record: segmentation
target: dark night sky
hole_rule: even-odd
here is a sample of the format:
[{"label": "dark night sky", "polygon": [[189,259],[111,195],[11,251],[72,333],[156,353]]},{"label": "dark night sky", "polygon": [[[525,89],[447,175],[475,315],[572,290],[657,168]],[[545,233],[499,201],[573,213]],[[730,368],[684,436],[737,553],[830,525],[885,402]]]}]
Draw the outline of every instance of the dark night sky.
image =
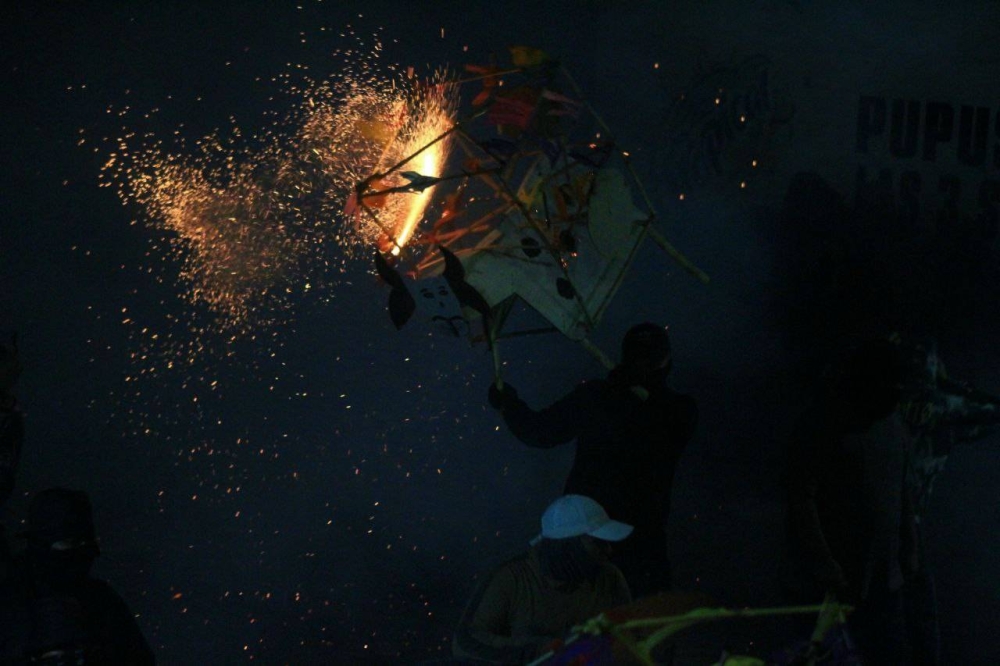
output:
[{"label": "dark night sky", "polygon": [[[673,243],[713,277],[702,286],[648,243],[592,339],[610,353],[632,322],[669,322],[676,358],[672,383],[699,399],[703,422],[678,471],[670,525],[677,587],[703,590],[728,606],[779,604],[783,519],[779,448],[800,405],[802,371],[849,335],[896,329],[937,335],[951,374],[998,393],[997,264],[993,235],[975,235],[997,216],[1000,182],[1000,90],[995,82],[1000,6],[990,3],[870,2],[642,2],[416,2],[218,2],[209,9],[178,2],[44,4],[2,9],[3,154],[0,206],[0,329],[19,331],[25,371],[18,390],[29,433],[16,497],[2,519],[18,521],[32,493],[55,484],[86,489],[92,496],[104,551],[96,569],[130,602],[161,663],[316,663],[428,659],[443,651],[478,574],[526,545],[546,504],[558,494],[573,452],[527,450],[506,433],[484,400],[493,367],[487,350],[413,326],[396,333],[385,314],[385,293],[363,261],[346,261],[322,299],[293,299],[294,321],[227,346],[213,339],[191,367],[135,382],[136,329],[187,311],[174,280],[178,267],[149,250],[149,229],[97,177],[108,154],[100,139],[130,129],[195,139],[235,120],[250,135],[289,102],[271,79],[304,64],[315,78],[343,66],[329,54],[347,43],[338,32],[350,23],[361,36],[383,29],[384,61],[424,67],[482,62],[513,44],[537,45],[561,59],[630,152]],[[940,588],[946,663],[985,663],[1000,610],[1000,508],[994,494],[1000,471],[995,438],[953,454],[928,515],[929,554]],[[678,95],[705,91],[716,79],[751,87],[734,66],[759,53],[767,57],[769,118],[759,170],[748,170],[739,139],[725,147],[722,167],[681,202],[670,174],[672,139],[699,119],[678,120]],[[507,377],[533,405],[546,403],[602,367],[568,339],[543,335],[506,344]],[[882,99],[892,123],[893,99],[913,100],[920,114],[913,157],[878,127],[864,151],[858,143],[859,108]],[[788,641],[787,628],[764,624],[704,636],[693,663],[708,663],[725,646],[749,652]],[[964,161],[956,146],[962,104],[989,109],[987,157]],[[888,202],[856,192],[858,168],[887,171],[897,197]],[[955,130],[929,159],[927,117],[945,106],[954,109]],[[799,172],[814,172],[823,185],[793,211],[785,192]],[[948,182],[963,187],[952,217],[943,216]],[[923,185],[909,200],[902,193],[907,172]],[[928,233],[955,218],[945,245]],[[125,120],[107,110],[133,108]]]}]

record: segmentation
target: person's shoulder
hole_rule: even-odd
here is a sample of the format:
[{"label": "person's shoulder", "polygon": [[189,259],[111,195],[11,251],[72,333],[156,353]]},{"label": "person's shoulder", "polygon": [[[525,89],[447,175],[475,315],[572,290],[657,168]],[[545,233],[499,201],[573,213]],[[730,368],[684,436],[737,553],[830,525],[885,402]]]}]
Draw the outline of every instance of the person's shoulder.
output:
[{"label": "person's shoulder", "polygon": [[531,552],[527,551],[507,558],[498,564],[490,571],[489,578],[495,582],[508,583],[533,575],[537,565],[532,561]]},{"label": "person's shoulder", "polygon": [[585,405],[599,402],[607,397],[610,387],[607,380],[598,378],[580,380],[569,392],[564,395],[562,402],[571,402],[580,405]]},{"label": "person's shoulder", "polygon": [[530,566],[531,553],[530,549],[510,556],[503,560],[496,566],[496,570],[505,569],[513,569],[528,566]]},{"label": "person's shoulder", "polygon": [[667,386],[663,392],[663,398],[673,406],[677,410],[689,412],[697,412],[697,403],[694,397],[689,394],[680,392]]},{"label": "person's shoulder", "polygon": [[510,557],[487,570],[482,578],[476,583],[477,594],[492,597],[507,597],[517,594],[517,590],[539,585],[541,574],[537,564],[531,561],[530,552]]},{"label": "person's shoulder", "polygon": [[697,403],[694,397],[688,394],[679,392],[669,387],[665,387],[659,397],[664,410],[675,424],[683,430],[694,427],[698,420],[699,412]]},{"label": "person's shoulder", "polygon": [[78,590],[78,595],[84,604],[102,607],[108,607],[127,608],[126,602],[110,583],[102,579],[91,576],[82,582]]},{"label": "person's shoulder", "polygon": [[614,594],[618,591],[623,589],[627,590],[628,586],[626,578],[620,568],[611,562],[606,562],[601,565],[597,575],[597,588],[610,595]]},{"label": "person's shoulder", "polygon": [[614,583],[623,582],[626,580],[622,571],[618,566],[611,562],[602,562],[598,574],[599,578]]},{"label": "person's shoulder", "polygon": [[112,594],[116,596],[118,595],[110,583],[100,578],[91,575],[86,577],[81,584],[81,589],[97,592],[104,594]]}]

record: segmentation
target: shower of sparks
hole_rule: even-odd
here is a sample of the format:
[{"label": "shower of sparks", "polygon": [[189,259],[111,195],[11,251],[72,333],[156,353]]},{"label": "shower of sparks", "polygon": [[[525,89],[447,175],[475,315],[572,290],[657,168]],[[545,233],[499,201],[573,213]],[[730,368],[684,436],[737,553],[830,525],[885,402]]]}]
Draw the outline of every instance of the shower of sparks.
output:
[{"label": "shower of sparks", "polygon": [[[384,190],[406,185],[398,171],[415,171],[432,178],[441,174],[447,156],[448,140],[438,142],[396,170],[391,169],[453,126],[458,95],[442,70],[422,79],[410,69],[383,62],[381,42],[346,31],[350,46],[333,52],[330,62],[338,69],[323,79],[310,78],[301,70],[274,77],[271,82],[282,90],[280,109],[269,111],[257,131],[244,133],[231,118],[232,129],[190,141],[181,127],[166,137],[123,125],[117,138],[105,138],[101,186],[114,189],[149,242],[140,272],[151,275],[161,288],[159,308],[145,313],[121,307],[121,319],[130,337],[130,363],[123,392],[116,397],[124,435],[204,442],[181,452],[188,459],[209,456],[215,463],[239,458],[246,446],[214,442],[207,434],[223,425],[214,414],[224,409],[227,394],[257,382],[270,399],[305,400],[305,393],[294,388],[303,378],[290,375],[278,355],[293,333],[297,310],[309,303],[331,303],[353,260],[369,262],[373,248],[392,239],[403,246],[433,203],[433,187],[417,192],[396,192],[366,203],[378,206],[379,223],[367,216],[344,215],[344,208],[359,183],[382,171],[391,172],[371,189]],[[135,109],[107,109],[120,119],[137,118]],[[249,370],[253,378],[225,370],[234,363]],[[231,462],[222,476],[240,475]]]},{"label": "shower of sparks", "polygon": [[[207,329],[242,336],[287,319],[298,296],[331,282],[331,266],[376,244],[402,246],[413,234],[432,198],[433,186],[418,192],[398,192],[365,199],[367,207],[378,210],[378,221],[342,214],[357,183],[412,156],[401,168],[435,178],[441,174],[447,155],[447,139],[420,150],[454,124],[455,95],[440,73],[423,82],[393,66],[379,67],[380,45],[368,52],[347,51],[347,65],[340,74],[290,89],[296,101],[270,132],[246,142],[237,128],[230,137],[211,136],[198,140],[196,152],[170,151],[163,141],[148,136],[144,146],[120,138],[102,173],[107,186],[115,186],[123,203],[138,211],[141,223],[154,232],[150,255],[176,268],[181,297],[193,306],[206,308],[214,320]],[[397,170],[371,183],[375,190],[402,188],[406,183]]]},{"label": "shower of sparks", "polygon": [[309,230],[301,225],[302,200],[288,193],[302,187],[289,171],[290,157],[273,148],[254,162],[244,162],[227,154],[219,166],[209,166],[210,151],[220,147],[208,143],[202,160],[165,155],[155,148],[142,153],[143,167],[132,169],[123,200],[141,206],[151,227],[164,233],[155,249],[179,261],[179,278],[185,289],[185,295],[192,304],[205,304],[228,328],[257,323],[256,310],[265,304],[277,312],[287,305],[285,295],[293,292],[303,260],[311,253]]}]

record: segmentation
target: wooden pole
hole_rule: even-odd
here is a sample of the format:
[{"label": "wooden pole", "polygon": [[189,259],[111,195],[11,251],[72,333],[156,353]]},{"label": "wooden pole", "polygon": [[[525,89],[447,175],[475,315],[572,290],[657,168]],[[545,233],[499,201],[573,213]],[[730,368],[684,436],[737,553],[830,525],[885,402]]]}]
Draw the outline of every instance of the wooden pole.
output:
[{"label": "wooden pole", "polygon": [[709,276],[703,271],[696,266],[673,246],[659,231],[651,226],[647,226],[647,232],[652,239],[673,259],[679,263],[685,270],[694,276],[704,284],[708,284],[710,280]]},{"label": "wooden pole", "polygon": [[504,384],[502,377],[502,366],[498,346],[498,337],[494,331],[490,331],[491,341],[491,346],[494,365],[495,382],[496,386],[499,390],[503,390]]},{"label": "wooden pole", "polygon": [[525,71],[521,68],[513,68],[505,70],[501,70],[494,72],[442,82],[445,84],[452,85],[459,85],[471,82],[518,73]]}]

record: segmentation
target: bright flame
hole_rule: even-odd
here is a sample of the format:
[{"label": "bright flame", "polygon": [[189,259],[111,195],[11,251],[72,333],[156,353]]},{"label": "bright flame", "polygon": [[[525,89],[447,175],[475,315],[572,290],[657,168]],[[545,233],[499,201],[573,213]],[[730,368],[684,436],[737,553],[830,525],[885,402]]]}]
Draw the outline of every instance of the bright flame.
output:
[{"label": "bright flame", "polygon": [[[410,202],[408,215],[397,236],[396,241],[398,245],[403,246],[410,239],[416,226],[421,219],[435,187],[431,186],[421,192]],[[445,161],[447,155],[441,141],[425,151],[417,159],[419,165],[418,172],[424,175],[438,177],[442,175]],[[433,134],[438,134],[436,128]]]},{"label": "bright flame", "polygon": [[[330,264],[367,249],[382,232],[374,225],[362,225],[361,233],[330,223],[341,215],[357,183],[368,177],[388,156],[389,148],[417,135],[406,127],[426,129],[427,123],[414,123],[410,117],[420,95],[389,66],[380,64],[381,45],[358,39],[358,47],[339,52],[344,69],[321,81],[289,82],[286,91],[294,103],[265,128],[247,137],[234,125],[231,134],[216,133],[187,143],[179,130],[177,142],[127,130],[118,138],[108,139],[108,158],[102,172],[103,186],[116,186],[123,202],[138,209],[138,220],[150,230],[148,259],[163,264],[147,268],[161,279],[175,281],[184,300],[198,310],[204,307],[215,320],[213,327],[228,334],[254,334],[261,326],[283,321],[306,288],[320,299],[328,286],[335,283]],[[406,157],[401,153],[383,169]]]},{"label": "bright flame", "polygon": [[[431,86],[415,100],[411,107],[411,116],[393,144],[386,151],[379,165],[379,170],[388,169],[409,156],[414,156],[403,164],[389,177],[383,180],[383,189],[405,186],[407,182],[399,173],[412,170],[423,176],[435,178],[443,175],[450,147],[450,136],[437,140],[453,127],[456,103],[455,92],[450,85],[439,84]],[[398,256],[401,248],[411,239],[431,200],[435,186],[430,186],[417,193],[403,192],[390,195],[386,204],[379,216],[382,226],[392,233],[395,244],[391,253]]]},{"label": "bright flame", "polygon": [[[457,86],[446,83],[443,71],[420,83],[410,74],[403,80],[396,67],[379,65],[380,46],[344,52],[344,70],[323,81],[308,81],[287,90],[297,102],[270,127],[246,138],[235,125],[231,135],[214,134],[194,140],[193,151],[181,140],[169,143],[152,135],[132,132],[107,141],[110,148],[102,176],[104,186],[116,186],[123,202],[137,207],[140,220],[151,230],[149,259],[164,259],[160,279],[175,280],[185,301],[192,306],[204,307],[216,321],[215,329],[232,335],[251,334],[261,326],[281,322],[303,293],[306,282],[315,295],[336,282],[330,270],[331,263],[362,252],[366,255],[373,242],[397,256],[414,235],[432,200],[434,187],[379,196],[377,192],[409,185],[401,172],[412,171],[433,179],[442,175],[448,158],[449,138],[434,141],[454,126],[458,97]],[[391,173],[370,182],[373,195],[362,201],[354,194],[358,183],[391,169]],[[347,222],[342,226],[329,224],[339,218]]]}]

